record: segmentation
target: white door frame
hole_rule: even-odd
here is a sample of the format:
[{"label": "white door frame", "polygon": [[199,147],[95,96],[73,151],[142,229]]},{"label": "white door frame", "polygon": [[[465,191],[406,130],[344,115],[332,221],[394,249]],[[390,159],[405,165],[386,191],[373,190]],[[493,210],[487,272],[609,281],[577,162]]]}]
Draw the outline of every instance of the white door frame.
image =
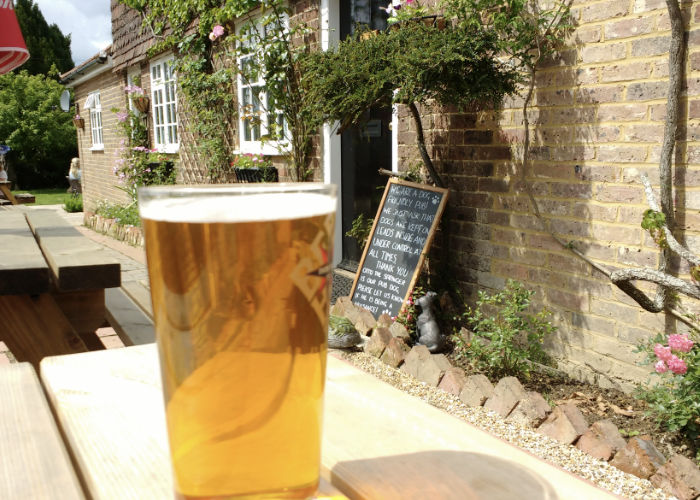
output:
[{"label": "white door frame", "polygon": [[[342,246],[343,242],[342,225],[342,208],[341,137],[337,132],[339,123],[323,125],[322,142],[322,153],[323,175],[324,182],[337,185],[338,191],[338,201],[336,215],[336,223],[334,239],[334,255],[332,264],[336,266],[342,259]],[[321,48],[325,51],[339,43],[340,31],[340,0],[321,0],[320,10],[321,42]],[[392,106],[392,115],[391,128],[392,132],[391,163],[392,171],[398,172],[398,121],[397,106]]]},{"label": "white door frame", "polygon": [[[340,135],[336,133],[339,123],[324,124],[322,136],[322,157],[324,182],[336,185],[338,190],[338,198],[334,239],[333,267],[337,265],[342,259],[342,246],[343,242],[342,227],[342,202],[341,147],[341,140]],[[340,23],[339,0],[321,0],[320,16],[321,38],[321,48],[325,51],[339,42]]]}]

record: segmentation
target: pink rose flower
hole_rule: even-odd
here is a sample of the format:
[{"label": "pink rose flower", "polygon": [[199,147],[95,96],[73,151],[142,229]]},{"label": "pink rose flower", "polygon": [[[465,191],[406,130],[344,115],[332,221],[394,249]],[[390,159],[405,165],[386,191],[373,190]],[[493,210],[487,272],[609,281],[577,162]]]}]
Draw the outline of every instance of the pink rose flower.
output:
[{"label": "pink rose flower", "polygon": [[683,335],[677,334],[669,335],[668,342],[669,347],[673,350],[681,352],[688,352],[693,348],[694,342],[688,338],[688,336],[684,334]]},{"label": "pink rose flower", "polygon": [[681,375],[687,373],[687,366],[684,360],[681,359],[674,355],[673,355],[671,359],[669,360],[668,365],[671,370],[674,374],[679,374]]},{"label": "pink rose flower", "polygon": [[654,347],[654,352],[659,359],[666,362],[670,361],[671,357],[673,356],[671,352],[671,348],[657,343]]},{"label": "pink rose flower", "polygon": [[219,25],[215,25],[209,35],[209,39],[212,41],[216,40],[216,39],[224,34],[224,30],[223,26]]},{"label": "pink rose flower", "polygon": [[667,365],[661,360],[659,360],[655,365],[655,371],[658,373],[665,373],[668,369]]}]

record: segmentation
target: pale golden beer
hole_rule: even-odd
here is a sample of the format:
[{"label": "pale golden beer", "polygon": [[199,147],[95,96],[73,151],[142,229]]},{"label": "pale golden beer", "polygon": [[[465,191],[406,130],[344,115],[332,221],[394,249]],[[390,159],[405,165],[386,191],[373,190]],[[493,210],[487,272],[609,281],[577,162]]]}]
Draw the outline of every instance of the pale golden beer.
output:
[{"label": "pale golden beer", "polygon": [[177,497],[186,499],[257,498],[304,498],[315,495],[319,480],[322,401],[325,378],[327,326],[330,291],[329,276],[335,213],[335,187],[316,184],[279,184],[260,187],[203,186],[141,189],[139,202],[144,229],[154,316],[161,366],[169,440]]}]

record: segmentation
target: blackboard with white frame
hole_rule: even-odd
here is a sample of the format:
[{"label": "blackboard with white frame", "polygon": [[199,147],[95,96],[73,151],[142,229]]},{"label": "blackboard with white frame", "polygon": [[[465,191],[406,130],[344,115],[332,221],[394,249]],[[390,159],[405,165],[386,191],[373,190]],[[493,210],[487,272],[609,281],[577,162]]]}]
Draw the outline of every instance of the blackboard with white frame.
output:
[{"label": "blackboard with white frame", "polygon": [[427,185],[391,178],[387,184],[354,281],[350,296],[353,303],[369,310],[376,317],[384,313],[396,318],[407,299],[418,277],[424,259],[429,249],[448,197],[448,190]]}]

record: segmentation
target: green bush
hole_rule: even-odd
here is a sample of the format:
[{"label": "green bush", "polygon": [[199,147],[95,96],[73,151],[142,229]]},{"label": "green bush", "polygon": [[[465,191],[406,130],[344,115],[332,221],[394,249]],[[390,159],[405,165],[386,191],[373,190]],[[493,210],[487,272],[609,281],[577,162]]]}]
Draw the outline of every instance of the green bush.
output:
[{"label": "green bush", "polygon": [[365,246],[368,239],[374,222],[374,218],[365,217],[361,212],[358,217],[353,220],[351,229],[344,234],[357,240],[360,249],[364,249]]},{"label": "green bush", "polygon": [[66,196],[64,204],[64,208],[68,213],[83,212],[83,204],[82,195],[78,194],[74,195],[70,195]]},{"label": "green bush", "polygon": [[534,315],[528,312],[534,292],[526,289],[517,281],[509,280],[504,290],[491,295],[479,291],[476,309],[467,308],[464,318],[473,333],[470,340],[458,335],[454,335],[455,355],[458,359],[463,359],[475,369],[486,373],[494,377],[511,376],[529,376],[532,361],[542,363],[548,362],[549,358],[542,347],[545,338],[557,329],[549,322],[550,312],[545,308]]},{"label": "green bush", "polygon": [[137,205],[135,202],[128,204],[114,204],[104,201],[99,203],[96,209],[97,214],[105,218],[114,219],[119,224],[124,225],[141,226],[141,222]]},{"label": "green bush", "polygon": [[646,343],[641,345],[637,352],[646,353],[646,359],[643,364],[654,364],[654,376],[658,377],[656,384],[640,385],[637,389],[635,395],[649,404],[649,414],[653,416],[659,426],[673,432],[679,431],[696,441],[700,436],[700,333],[696,331],[688,335],[671,334],[668,337],[661,333]]}]

